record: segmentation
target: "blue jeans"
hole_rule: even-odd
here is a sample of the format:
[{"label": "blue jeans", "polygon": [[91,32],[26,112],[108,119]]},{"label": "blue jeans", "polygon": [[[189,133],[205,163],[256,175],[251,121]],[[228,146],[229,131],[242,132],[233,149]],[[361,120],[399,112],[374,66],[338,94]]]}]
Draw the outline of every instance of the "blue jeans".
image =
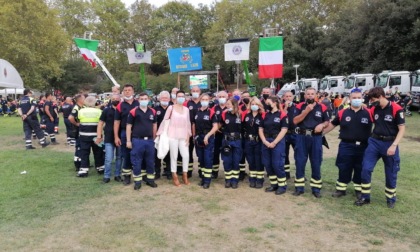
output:
[{"label": "blue jeans", "polygon": [[114,158],[114,150],[115,152],[115,158],[116,156],[115,163],[115,171],[114,176],[120,176],[121,172],[121,147],[115,147],[114,143],[105,143],[105,165],[104,178],[109,178],[111,177],[112,169],[112,162]]}]

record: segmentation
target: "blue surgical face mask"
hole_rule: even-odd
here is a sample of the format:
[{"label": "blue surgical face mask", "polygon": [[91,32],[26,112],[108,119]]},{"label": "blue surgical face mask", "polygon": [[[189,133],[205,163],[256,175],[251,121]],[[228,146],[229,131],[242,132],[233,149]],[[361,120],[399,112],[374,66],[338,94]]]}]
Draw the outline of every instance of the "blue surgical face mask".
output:
[{"label": "blue surgical face mask", "polygon": [[176,94],[173,94],[172,92],[171,97],[173,99],[177,98],[176,97]]},{"label": "blue surgical face mask", "polygon": [[195,98],[199,98],[200,94],[196,92],[193,92],[192,94],[192,98],[197,99]]},{"label": "blue surgical face mask", "polygon": [[362,104],[363,100],[361,99],[352,99],[351,102],[351,106],[356,107],[360,107]]},{"label": "blue surgical face mask", "polygon": [[147,100],[141,100],[140,102],[140,106],[143,107],[147,107],[149,103],[149,101]]},{"label": "blue surgical face mask", "polygon": [[226,103],[226,98],[219,98],[218,100],[220,105],[221,103],[222,105]]},{"label": "blue surgical face mask", "polygon": [[185,101],[185,97],[178,97],[177,100],[178,105],[179,104],[183,104]]},{"label": "blue surgical face mask", "polygon": [[208,101],[201,101],[200,103],[202,107],[208,107],[209,103]]},{"label": "blue surgical face mask", "polygon": [[251,105],[251,110],[254,111],[258,111],[259,107],[258,105]]},{"label": "blue surgical face mask", "polygon": [[235,100],[239,101],[240,100],[240,96],[239,95],[235,95],[234,98]]},{"label": "blue surgical face mask", "polygon": [[162,101],[159,103],[163,106],[168,106],[169,104],[170,103],[166,101]]}]

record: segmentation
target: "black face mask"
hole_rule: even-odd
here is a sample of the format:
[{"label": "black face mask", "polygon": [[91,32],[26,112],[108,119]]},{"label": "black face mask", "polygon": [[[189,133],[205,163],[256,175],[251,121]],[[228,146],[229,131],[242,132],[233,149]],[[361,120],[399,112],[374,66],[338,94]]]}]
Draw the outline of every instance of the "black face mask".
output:
[{"label": "black face mask", "polygon": [[267,105],[267,109],[268,111],[272,111],[274,109],[270,106],[272,105]]},{"label": "black face mask", "polygon": [[117,100],[116,101],[112,101],[111,104],[114,106],[116,106],[121,102]]},{"label": "black face mask", "polygon": [[266,100],[269,96],[269,94],[263,94],[263,99]]},{"label": "black face mask", "polygon": [[313,104],[315,102],[314,99],[306,99],[306,103],[309,104]]},{"label": "black face mask", "polygon": [[371,105],[373,107],[377,107],[381,104],[380,103],[379,101],[374,101],[376,102],[372,102]]},{"label": "black face mask", "polygon": [[244,102],[242,103],[249,104],[249,98],[244,98],[242,101]]}]

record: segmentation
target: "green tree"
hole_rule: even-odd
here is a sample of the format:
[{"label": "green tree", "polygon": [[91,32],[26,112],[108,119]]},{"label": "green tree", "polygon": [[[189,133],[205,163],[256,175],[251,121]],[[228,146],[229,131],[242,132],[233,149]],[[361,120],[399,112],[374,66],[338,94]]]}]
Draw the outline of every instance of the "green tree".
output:
[{"label": "green tree", "polygon": [[44,89],[48,88],[48,80],[59,77],[62,74],[61,63],[64,57],[65,50],[69,42],[66,38],[66,34],[60,26],[56,11],[49,9],[47,5],[42,1],[34,0],[20,0],[16,1],[0,0],[0,56],[14,65],[21,75],[25,85],[33,88]]}]

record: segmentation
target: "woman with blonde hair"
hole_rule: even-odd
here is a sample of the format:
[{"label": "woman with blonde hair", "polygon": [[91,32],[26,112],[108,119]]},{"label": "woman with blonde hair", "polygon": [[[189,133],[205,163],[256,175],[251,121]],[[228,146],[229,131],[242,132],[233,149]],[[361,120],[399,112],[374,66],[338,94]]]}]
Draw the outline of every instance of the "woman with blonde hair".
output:
[{"label": "woman with blonde hair", "polygon": [[350,101],[348,96],[345,96],[342,100],[342,101],[338,108],[338,111],[340,111],[340,110],[348,108],[350,105]]},{"label": "woman with blonde hair", "polygon": [[[188,172],[189,156],[189,140],[192,135],[189,109],[182,104],[185,102],[185,92],[180,90],[181,91],[177,91],[175,101],[176,103],[168,108],[165,114],[164,120],[170,119],[170,124],[168,128],[169,146],[170,156],[171,174],[172,172],[173,183],[177,186],[181,185],[178,178],[177,171],[177,163],[178,151],[181,155],[182,159],[182,169],[183,173],[182,177],[184,184],[189,185],[188,177],[187,172]],[[164,123],[162,123],[157,133],[159,136],[163,131]]]},{"label": "woman with blonde hair", "polygon": [[238,102],[235,98],[230,98],[226,103],[227,110],[222,113],[221,124],[221,129],[223,136],[222,147],[221,151],[222,155],[223,164],[225,172],[225,188],[230,188],[237,189],[238,187],[240,168],[239,170],[239,165],[242,154],[241,134],[242,130],[241,119],[241,113],[238,106]]},{"label": "woman with blonde hair", "polygon": [[245,143],[244,146],[244,150],[247,161],[249,165],[250,176],[249,177],[249,186],[252,188],[262,188],[264,180],[264,169],[262,164],[261,155],[261,140],[258,135],[259,128],[263,119],[264,113],[264,107],[261,102],[258,98],[254,96],[250,101],[247,106],[247,110],[242,113],[242,121],[243,135]]}]

